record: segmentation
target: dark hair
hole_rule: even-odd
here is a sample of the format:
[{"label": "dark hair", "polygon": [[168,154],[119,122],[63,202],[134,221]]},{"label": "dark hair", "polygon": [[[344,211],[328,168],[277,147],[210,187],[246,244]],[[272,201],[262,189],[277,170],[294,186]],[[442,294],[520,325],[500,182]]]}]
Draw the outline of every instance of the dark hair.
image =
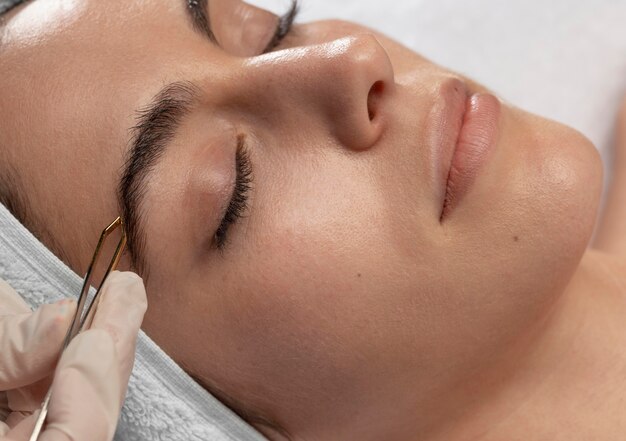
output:
[{"label": "dark hair", "polygon": [[26,223],[28,217],[28,210],[26,202],[24,199],[17,180],[17,175],[9,169],[2,174],[0,174],[0,203],[4,205],[22,224]]},{"label": "dark hair", "polygon": [[6,207],[8,211],[54,254],[60,259],[65,262],[69,262],[69,257],[60,245],[60,244],[50,232],[45,223],[35,216],[19,175],[8,161],[0,173],[0,203]]}]

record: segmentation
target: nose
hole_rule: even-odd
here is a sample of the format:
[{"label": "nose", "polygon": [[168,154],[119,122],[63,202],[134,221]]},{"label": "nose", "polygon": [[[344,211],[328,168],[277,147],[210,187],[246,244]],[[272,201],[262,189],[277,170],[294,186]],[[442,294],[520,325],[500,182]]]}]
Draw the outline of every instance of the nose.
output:
[{"label": "nose", "polygon": [[348,149],[361,150],[374,146],[383,132],[385,119],[384,104],[394,88],[394,71],[387,53],[374,36],[369,33],[343,38],[322,44],[280,51],[248,60],[244,69],[249,91],[248,97],[255,101],[257,109],[263,108],[265,119],[271,121],[274,115],[277,123],[297,125],[301,131],[312,130],[311,125],[319,125]]}]

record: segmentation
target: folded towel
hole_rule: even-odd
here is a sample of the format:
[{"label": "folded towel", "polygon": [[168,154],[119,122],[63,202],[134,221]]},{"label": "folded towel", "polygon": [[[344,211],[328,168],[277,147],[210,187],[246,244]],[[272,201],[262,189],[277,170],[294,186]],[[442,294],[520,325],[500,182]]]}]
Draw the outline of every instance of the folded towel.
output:
[{"label": "folded towel", "polygon": [[[127,394],[115,437],[115,441],[155,441],[159,440],[176,441],[236,441],[266,441],[263,436],[195,382],[142,331],[138,338],[136,359]],[[34,308],[45,302],[52,302],[67,296],[77,296],[83,280],[55,256],[41,243],[0,204],[0,278],[5,280]]]}]

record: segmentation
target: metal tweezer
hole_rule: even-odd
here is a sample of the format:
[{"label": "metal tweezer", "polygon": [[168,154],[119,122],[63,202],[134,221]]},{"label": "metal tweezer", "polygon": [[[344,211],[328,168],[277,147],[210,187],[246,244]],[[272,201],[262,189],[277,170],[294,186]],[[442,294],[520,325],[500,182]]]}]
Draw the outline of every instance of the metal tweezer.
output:
[{"label": "metal tweezer", "polygon": [[[126,236],[123,223],[121,217],[119,217],[103,230],[84,279],[81,291],[78,298],[77,310],[74,316],[70,327],[67,332],[59,357],[67,347],[73,338],[81,331],[88,328],[91,324],[100,298],[101,289],[110,273],[116,268],[126,243]],[[90,280],[97,260],[102,250],[103,243],[118,227],[121,231],[121,237],[112,258],[92,300],[88,305],[86,303],[90,286]],[[51,387],[50,387],[42,403],[42,407],[29,441],[37,441],[46,419],[51,395]]]}]

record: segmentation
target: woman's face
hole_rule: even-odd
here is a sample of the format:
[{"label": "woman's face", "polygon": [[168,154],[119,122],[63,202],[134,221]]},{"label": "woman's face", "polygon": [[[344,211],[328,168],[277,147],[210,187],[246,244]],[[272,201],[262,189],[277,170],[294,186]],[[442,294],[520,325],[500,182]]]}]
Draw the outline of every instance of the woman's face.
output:
[{"label": "woman's face", "polygon": [[[453,145],[463,116],[449,112],[470,94],[488,90],[460,75],[436,65],[382,35],[353,23],[329,21],[298,25],[269,53],[278,20],[275,15],[237,0],[209,0],[207,21],[219,46],[210,40],[202,22],[193,27],[186,1],[37,0],[9,14],[0,60],[3,161],[16,169],[32,207],[77,272],[84,271],[100,230],[121,211],[116,192],[141,114],[163,87],[175,82],[162,106],[171,111],[140,126],[158,128],[175,119],[180,125],[160,139],[144,136],[142,145],[160,141],[161,150],[132,162],[136,169],[151,164],[126,182],[137,222],[130,222],[134,250],[143,250],[141,271],[146,278],[150,306],[143,326],[148,334],[190,373],[303,434],[317,436],[323,428],[340,428],[345,418],[385,420],[385,414],[449,392],[455,384],[486,368],[540,321],[569,280],[585,248],[594,221],[601,180],[600,160],[592,144],[575,130],[494,101],[494,142],[476,176],[443,215],[450,158],[443,145]],[[233,224],[226,229],[223,220],[228,208]],[[234,190],[246,192],[232,200]]]}]

